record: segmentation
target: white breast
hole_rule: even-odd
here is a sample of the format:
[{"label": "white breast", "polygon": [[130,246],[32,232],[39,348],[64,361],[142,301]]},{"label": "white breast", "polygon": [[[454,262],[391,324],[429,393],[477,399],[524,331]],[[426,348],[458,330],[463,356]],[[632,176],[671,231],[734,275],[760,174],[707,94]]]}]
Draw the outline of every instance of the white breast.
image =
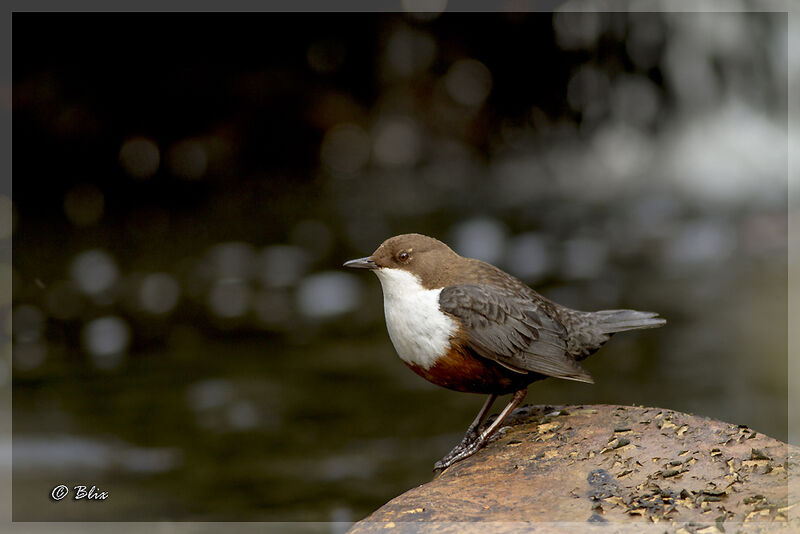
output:
[{"label": "white breast", "polygon": [[458,327],[454,320],[442,312],[439,307],[439,296],[441,289],[430,290],[423,287],[416,276],[404,270],[382,268],[374,271],[381,282],[384,298],[384,309],[388,333],[400,358],[406,362],[428,369],[448,350],[450,337],[457,331]]}]

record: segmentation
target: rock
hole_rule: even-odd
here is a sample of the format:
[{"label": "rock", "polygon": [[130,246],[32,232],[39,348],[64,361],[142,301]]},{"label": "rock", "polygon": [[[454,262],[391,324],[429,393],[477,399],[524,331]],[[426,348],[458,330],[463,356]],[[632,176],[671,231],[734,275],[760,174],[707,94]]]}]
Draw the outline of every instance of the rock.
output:
[{"label": "rock", "polygon": [[514,412],[504,433],[475,455],[457,463],[432,480],[393,499],[350,529],[350,533],[395,532],[487,532],[486,522],[493,522],[491,532],[560,531],[567,521],[584,533],[594,523],[613,523],[615,531],[641,532],[647,524],[674,532],[716,534],[724,532],[794,530],[800,528],[798,503],[789,503],[788,476],[790,466],[798,467],[799,449],[742,426],[664,409],[606,405],[549,407],[528,405]]}]

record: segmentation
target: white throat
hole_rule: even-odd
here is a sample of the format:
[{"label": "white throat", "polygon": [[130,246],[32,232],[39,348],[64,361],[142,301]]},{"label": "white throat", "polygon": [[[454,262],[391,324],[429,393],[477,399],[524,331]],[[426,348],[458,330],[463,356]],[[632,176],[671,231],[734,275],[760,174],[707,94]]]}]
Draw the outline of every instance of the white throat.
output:
[{"label": "white throat", "polygon": [[440,310],[439,303],[439,296],[441,289],[428,290],[423,287],[418,277],[406,271],[399,269],[381,268],[374,271],[381,282],[384,298],[384,307],[387,329],[391,340],[398,354],[403,361],[429,369],[439,357],[443,356],[449,348],[450,337],[457,331],[458,326],[454,320]]}]

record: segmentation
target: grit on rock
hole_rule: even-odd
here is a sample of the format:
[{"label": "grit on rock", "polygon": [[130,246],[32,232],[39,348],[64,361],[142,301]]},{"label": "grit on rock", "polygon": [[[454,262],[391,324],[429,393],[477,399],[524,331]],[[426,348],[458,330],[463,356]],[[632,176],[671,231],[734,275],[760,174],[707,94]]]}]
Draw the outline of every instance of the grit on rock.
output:
[{"label": "grit on rock", "polygon": [[491,532],[542,531],[594,531],[645,531],[713,534],[723,532],[788,532],[800,528],[798,502],[789,502],[789,471],[797,468],[800,450],[746,427],[665,409],[606,405],[584,406],[526,406],[515,411],[505,432],[479,453],[456,464],[431,481],[397,497],[354,526],[351,533],[382,532],[487,532],[487,522],[492,522]]}]

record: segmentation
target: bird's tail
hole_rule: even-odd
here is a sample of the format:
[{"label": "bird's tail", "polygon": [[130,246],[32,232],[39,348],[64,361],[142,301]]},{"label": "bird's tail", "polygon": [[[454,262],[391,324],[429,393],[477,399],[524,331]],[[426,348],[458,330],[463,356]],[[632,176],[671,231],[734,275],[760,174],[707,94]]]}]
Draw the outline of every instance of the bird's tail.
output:
[{"label": "bird's tail", "polygon": [[599,329],[601,333],[608,334],[631,330],[662,327],[667,321],[654,312],[646,312],[631,310],[602,310],[591,313],[592,318]]}]

